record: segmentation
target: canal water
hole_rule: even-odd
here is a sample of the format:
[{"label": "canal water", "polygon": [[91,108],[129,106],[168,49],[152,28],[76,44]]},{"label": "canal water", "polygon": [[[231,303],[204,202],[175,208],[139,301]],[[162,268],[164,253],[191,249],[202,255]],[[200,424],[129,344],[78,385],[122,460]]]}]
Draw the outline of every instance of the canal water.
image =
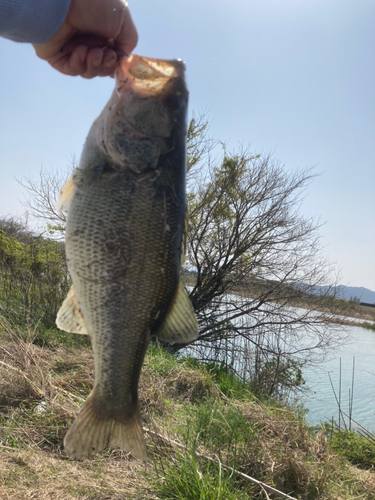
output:
[{"label": "canal water", "polygon": [[[368,430],[375,432],[375,331],[354,326],[348,328],[351,339],[349,343],[337,350],[329,360],[315,367],[304,369],[305,384],[310,388],[310,392],[301,398],[304,405],[309,411],[306,418],[310,425],[315,425],[333,418],[337,423],[339,420],[339,410],[331,384],[329,374],[338,399],[339,399],[340,383],[340,358],[341,360],[341,409],[349,415],[349,389],[351,394],[353,385],[353,392],[352,418]],[[355,363],[353,384],[353,358]]]},{"label": "canal water", "polygon": [[[345,330],[350,338],[349,342],[334,351],[325,362],[307,367],[303,370],[303,377],[309,390],[304,395],[298,395],[304,406],[308,411],[306,419],[310,425],[318,425],[323,422],[334,420],[339,423],[339,408],[336,399],[340,399],[341,410],[349,415],[349,389],[352,400],[352,418],[365,428],[375,433],[375,331],[356,326],[344,326]],[[197,354],[194,349],[188,347],[183,353],[195,357]],[[230,295],[230,299],[235,303],[238,297]],[[292,308],[298,315],[302,311],[296,308]],[[353,376],[353,359],[354,361],[354,379]],[[341,378],[340,375],[340,359],[341,361]],[[349,418],[345,417],[347,423]],[[356,427],[353,422],[352,427]],[[332,385],[335,391],[335,396]]]}]

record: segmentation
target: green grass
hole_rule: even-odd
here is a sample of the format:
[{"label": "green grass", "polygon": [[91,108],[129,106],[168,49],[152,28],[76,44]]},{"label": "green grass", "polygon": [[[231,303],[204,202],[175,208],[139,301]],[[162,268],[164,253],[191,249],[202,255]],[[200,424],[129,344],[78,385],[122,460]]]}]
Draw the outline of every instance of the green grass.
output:
[{"label": "green grass", "polygon": [[332,435],[330,442],[331,448],[349,460],[349,462],[363,469],[373,469],[375,466],[375,441],[365,437],[353,431],[341,431],[335,430]]},{"label": "green grass", "polygon": [[252,396],[252,387],[251,383],[242,380],[228,369],[222,362],[221,364],[215,363],[205,363],[204,365],[205,369],[209,371],[213,376],[215,382],[220,390],[225,396],[239,399],[248,398]]},{"label": "green grass", "polygon": [[365,328],[368,329],[375,331],[375,324],[373,323],[364,322],[360,324],[360,326]]},{"label": "green grass", "polygon": [[149,345],[147,353],[147,361],[149,364],[151,370],[155,371],[156,374],[162,377],[168,376],[172,370],[178,365],[178,363],[175,357],[164,349],[162,347],[159,343],[151,342]]},{"label": "green grass", "polygon": [[25,332],[25,336],[29,336],[33,344],[42,347],[51,348],[55,348],[59,346],[63,346],[71,348],[90,347],[90,341],[88,335],[83,335],[68,333],[53,327],[48,328],[41,325],[35,332]]},{"label": "green grass", "polygon": [[254,444],[257,440],[257,433],[250,425],[248,421],[240,410],[234,407],[207,401],[196,409],[194,418],[189,422],[187,426],[194,435],[199,437],[199,441],[207,447],[213,448],[216,452],[224,448],[233,450],[240,445],[246,443]]},{"label": "green grass", "polygon": [[236,475],[223,469],[220,466],[197,458],[193,449],[183,454],[178,454],[171,460],[161,459],[155,463],[154,474],[148,476],[157,492],[157,498],[162,500],[250,500],[254,497],[248,494],[245,487],[238,481]]}]

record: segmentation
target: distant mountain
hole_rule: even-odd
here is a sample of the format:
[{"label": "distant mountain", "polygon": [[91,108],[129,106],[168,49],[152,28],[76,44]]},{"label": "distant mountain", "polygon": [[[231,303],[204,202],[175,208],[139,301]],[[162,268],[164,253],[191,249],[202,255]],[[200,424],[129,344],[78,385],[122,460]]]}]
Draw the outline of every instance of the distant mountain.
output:
[{"label": "distant mountain", "polygon": [[[332,288],[332,296],[334,293],[337,297],[348,300],[355,299],[359,299],[359,301],[371,304],[375,304],[375,292],[363,287],[353,287],[341,285]],[[318,294],[322,294],[327,293],[328,287],[324,286],[315,286],[313,293]]]}]

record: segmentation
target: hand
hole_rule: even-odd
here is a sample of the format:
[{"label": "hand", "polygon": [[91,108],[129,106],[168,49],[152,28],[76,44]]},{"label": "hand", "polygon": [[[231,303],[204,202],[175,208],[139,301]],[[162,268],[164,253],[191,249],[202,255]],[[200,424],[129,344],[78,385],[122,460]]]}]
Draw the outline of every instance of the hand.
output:
[{"label": "hand", "polygon": [[96,76],[113,76],[119,58],[125,54],[130,54],[137,44],[138,36],[127,3],[123,0],[72,0],[67,16],[62,26],[48,42],[34,46],[37,55],[48,62],[57,70],[64,74],[74,76],[81,76],[85,78],[92,78]]}]

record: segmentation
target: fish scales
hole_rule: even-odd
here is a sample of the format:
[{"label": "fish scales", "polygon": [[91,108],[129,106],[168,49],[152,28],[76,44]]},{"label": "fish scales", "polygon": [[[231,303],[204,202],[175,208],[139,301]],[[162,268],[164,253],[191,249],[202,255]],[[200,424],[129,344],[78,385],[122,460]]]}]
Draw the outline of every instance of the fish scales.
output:
[{"label": "fish scales", "polygon": [[109,102],[90,130],[79,166],[62,191],[59,208],[69,208],[66,232],[66,255],[73,286],[58,314],[57,325],[66,331],[89,334],[94,355],[95,377],[94,388],[65,439],[65,449],[72,457],[85,458],[109,445],[120,446],[142,460],[147,459],[138,406],[138,382],[148,342],[152,335],[168,342],[189,342],[198,336],[198,327],[192,306],[180,281],[179,274],[186,214],[185,183],[187,93],[184,81],[182,63],[178,61],[165,61],[132,56],[122,62],[116,74],[116,88]]}]

